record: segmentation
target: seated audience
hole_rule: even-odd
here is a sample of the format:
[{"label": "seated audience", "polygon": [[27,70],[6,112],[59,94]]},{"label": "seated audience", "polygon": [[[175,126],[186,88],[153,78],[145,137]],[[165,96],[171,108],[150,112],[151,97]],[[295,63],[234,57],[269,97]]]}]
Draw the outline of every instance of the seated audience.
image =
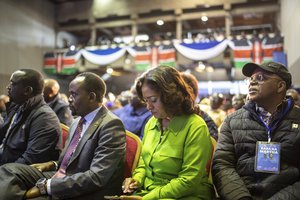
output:
[{"label": "seated audience", "polygon": [[245,95],[241,94],[237,94],[233,96],[232,101],[232,105],[235,110],[237,110],[241,108],[245,105],[246,97]]},{"label": "seated audience", "polygon": [[221,94],[223,95],[223,99],[222,104],[220,107],[225,113],[225,115],[228,115],[229,114],[231,109],[233,108],[232,103],[232,95],[230,94]]},{"label": "seated audience", "polygon": [[210,161],[212,154],[212,145],[208,129],[203,119],[197,115],[194,109],[194,99],[192,90],[185,82],[178,71],[172,67],[164,66],[153,68],[143,74],[137,79],[136,86],[137,94],[146,104],[153,116],[146,125],[143,140],[143,147],[139,163],[133,174],[132,178],[125,179],[123,187],[123,192],[129,194],[134,192],[133,196],[126,196],[126,199],[211,199],[213,195],[212,185],[208,179],[208,174]]},{"label": "seated audience", "polygon": [[30,164],[47,161],[58,158],[60,150],[56,148],[61,131],[58,118],[51,108],[45,103],[42,93],[44,84],[43,76],[37,71],[30,69],[21,69],[14,72],[11,76],[10,83],[7,87],[8,93],[10,100],[7,106],[7,118],[0,131],[0,141],[1,145],[0,150],[0,164],[15,162],[25,164]]},{"label": "seated audience", "polygon": [[4,118],[5,119],[7,115],[6,110],[6,105],[9,101],[9,97],[7,95],[3,94],[4,95],[0,95],[0,126],[1,128],[4,122]]},{"label": "seated audience", "polygon": [[292,97],[295,103],[295,105],[300,106],[299,98],[300,100],[299,95],[299,94],[296,89],[291,89],[293,88],[289,89],[288,88],[286,95]]},{"label": "seated audience", "polygon": [[[194,105],[199,109],[198,111],[198,115],[202,117],[206,123],[207,125],[211,136],[216,140],[218,139],[218,128],[214,121],[212,119],[207,113],[200,109],[200,105],[198,104]],[[198,82],[195,76],[194,75],[181,72],[181,75],[186,83],[192,88],[194,96],[195,102],[198,96]]]},{"label": "seated audience", "polygon": [[260,65],[253,63],[249,63],[244,66],[242,70],[243,74],[248,77],[248,98],[248,102],[241,108],[227,117],[223,124],[214,156],[212,170],[214,183],[221,199],[236,200],[254,200],[258,199],[283,200],[296,200],[300,199],[300,144],[300,108],[295,106],[291,97],[286,98],[286,91],[291,85],[292,76],[284,65],[274,62],[268,62]]},{"label": "seated audience", "polygon": [[246,100],[246,96],[242,94],[237,94],[233,96],[232,99],[232,109],[228,110],[228,114],[232,113],[241,108],[245,105]]},{"label": "seated audience", "polygon": [[12,163],[4,165],[0,167],[0,199],[12,199],[16,200],[31,199],[42,199],[97,200],[104,199],[104,195],[120,194],[123,176],[125,153],[125,130],[121,121],[102,104],[106,89],[105,83],[98,75],[88,72],[77,75],[71,82],[69,86],[70,97],[69,98],[70,107],[73,115],[80,116],[74,120],[70,128],[70,137],[58,163],[51,161],[44,163],[35,164],[30,166]]},{"label": "seated audience", "polygon": [[123,91],[115,98],[118,99],[121,104],[122,107],[128,104],[129,102],[130,97],[131,99],[131,92],[130,90],[127,90]]},{"label": "seated audience", "polygon": [[44,89],[43,94],[44,94],[44,98],[46,102],[54,111],[58,117],[60,121],[60,123],[62,123],[68,126],[70,126],[73,120],[73,115],[72,117],[71,111],[69,107],[69,104],[65,102],[61,97],[60,99],[60,92],[59,94],[60,88],[59,84],[56,80],[52,79],[45,79]]},{"label": "seated audience", "polygon": [[224,120],[226,116],[226,112],[224,112],[221,108],[221,107],[223,103],[223,95],[218,93],[213,93],[209,98],[210,102],[209,107],[201,107],[214,121],[218,127],[219,128]]},{"label": "seated audience", "polygon": [[113,111],[122,121],[126,129],[142,138],[144,134],[144,129],[145,125],[151,116],[151,114],[146,107],[144,102],[141,101],[138,97],[136,91],[135,86],[130,89],[129,103],[121,108],[117,109]]},{"label": "seated audience", "polygon": [[69,104],[67,95],[65,93],[61,93],[60,91],[59,95],[60,99],[67,103],[68,104]]},{"label": "seated audience", "polygon": [[104,105],[111,111],[121,108],[122,108],[122,105],[119,99],[117,98],[116,97],[113,93],[109,92],[107,96],[107,97],[104,98]]}]

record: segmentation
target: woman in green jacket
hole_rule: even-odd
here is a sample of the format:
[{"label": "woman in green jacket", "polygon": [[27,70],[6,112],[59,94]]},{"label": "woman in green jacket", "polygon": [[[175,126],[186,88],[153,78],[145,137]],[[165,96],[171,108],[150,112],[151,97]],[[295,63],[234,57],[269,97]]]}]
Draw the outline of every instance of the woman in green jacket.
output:
[{"label": "woman in green jacket", "polygon": [[212,183],[208,179],[212,153],[212,146],[208,129],[202,118],[195,114],[193,94],[190,88],[186,84],[177,70],[171,67],[162,66],[153,68],[146,72],[137,79],[136,86],[138,95],[146,104],[153,116],[145,126],[142,151],[139,163],[133,174],[132,178],[127,178],[124,182],[123,189],[124,193],[133,194],[130,198],[128,195],[125,199],[188,199],[211,199],[213,195]]}]

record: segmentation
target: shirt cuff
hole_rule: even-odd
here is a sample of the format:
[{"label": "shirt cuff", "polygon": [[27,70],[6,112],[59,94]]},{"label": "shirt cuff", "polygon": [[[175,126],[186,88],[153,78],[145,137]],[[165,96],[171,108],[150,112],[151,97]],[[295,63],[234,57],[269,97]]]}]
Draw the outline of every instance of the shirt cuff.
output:
[{"label": "shirt cuff", "polygon": [[52,195],[51,190],[51,186],[50,188],[51,184],[51,179],[48,179],[47,182],[47,186],[46,190],[47,188],[47,193],[48,195]]}]

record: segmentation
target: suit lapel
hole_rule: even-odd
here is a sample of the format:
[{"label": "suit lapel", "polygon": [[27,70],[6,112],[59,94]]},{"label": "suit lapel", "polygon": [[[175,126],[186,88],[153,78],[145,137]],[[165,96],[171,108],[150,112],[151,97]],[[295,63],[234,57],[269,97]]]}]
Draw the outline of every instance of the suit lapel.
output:
[{"label": "suit lapel", "polygon": [[96,130],[102,122],[104,117],[105,116],[106,116],[107,111],[105,107],[103,105],[96,115],[92,122],[83,135],[79,142],[78,146],[77,146],[75,151],[73,155],[70,160],[69,164],[73,162],[73,161],[80,153],[85,144],[90,137],[94,134]]}]

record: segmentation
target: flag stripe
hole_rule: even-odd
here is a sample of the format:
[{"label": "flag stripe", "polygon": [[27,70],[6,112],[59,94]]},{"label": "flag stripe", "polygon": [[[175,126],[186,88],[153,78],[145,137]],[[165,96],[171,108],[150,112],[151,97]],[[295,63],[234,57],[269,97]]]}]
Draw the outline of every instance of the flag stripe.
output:
[{"label": "flag stripe", "polygon": [[243,57],[250,58],[251,56],[251,50],[237,50],[239,51],[234,51],[234,57],[237,58],[245,58]]},{"label": "flag stripe", "polygon": [[64,58],[63,60],[63,64],[64,66],[67,65],[74,65],[75,63],[75,59],[68,59]]},{"label": "flag stripe", "polygon": [[150,54],[149,53],[146,55],[136,55],[135,59],[138,60],[149,60],[150,62]]},{"label": "flag stripe", "polygon": [[174,52],[162,53],[160,51],[159,56],[159,60],[164,59],[170,59],[171,58],[175,60],[175,52],[173,51]]}]

